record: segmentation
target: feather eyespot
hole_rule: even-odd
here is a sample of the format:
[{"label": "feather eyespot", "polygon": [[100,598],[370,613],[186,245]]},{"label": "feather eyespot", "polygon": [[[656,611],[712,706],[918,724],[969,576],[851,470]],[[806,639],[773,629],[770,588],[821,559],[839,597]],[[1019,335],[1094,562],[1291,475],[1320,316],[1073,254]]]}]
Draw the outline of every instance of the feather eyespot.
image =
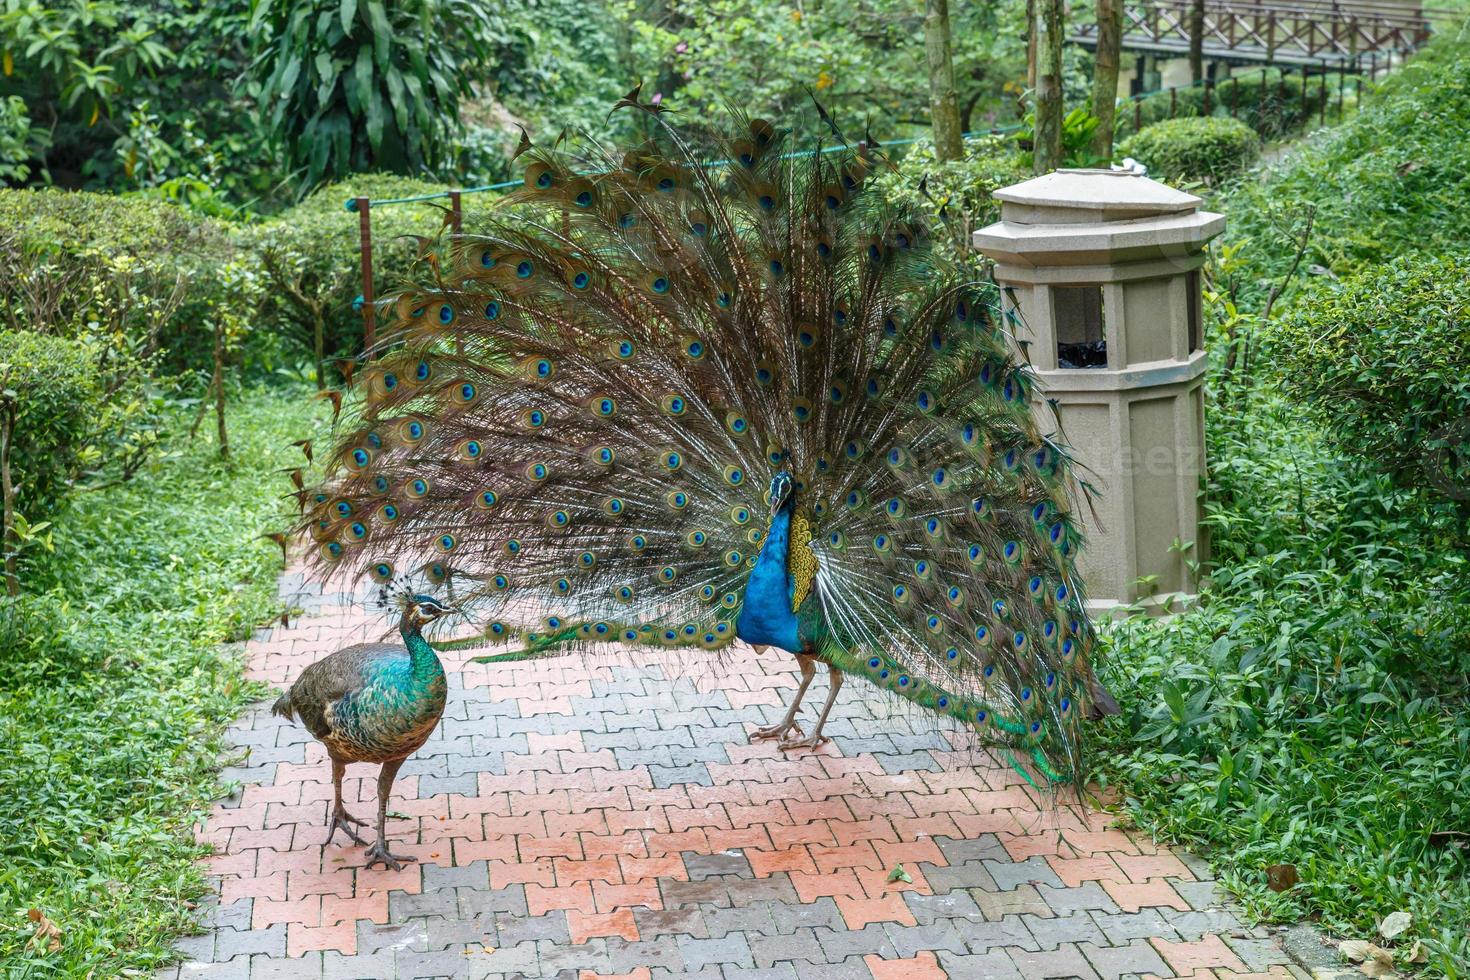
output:
[{"label": "feather eyespot", "polygon": [[720,605],[727,609],[735,609],[739,604],[739,597],[734,593],[727,593],[720,599]]},{"label": "feather eyespot", "polygon": [[683,510],[688,506],[690,499],[687,493],[683,491],[672,491],[666,495],[666,499],[670,507],[676,510]]},{"label": "feather eyespot", "polygon": [[847,395],[847,387],[846,383],[840,380],[834,380],[829,389],[829,399],[832,404],[836,405],[840,405],[845,402]]},{"label": "feather eyespot", "polygon": [[976,566],[982,565],[985,561],[986,556],[983,547],[977,544],[971,544],[967,550],[967,558],[971,565]]},{"label": "feather eyespot", "polygon": [[813,407],[811,401],[803,396],[798,396],[793,399],[792,406],[792,414],[794,419],[800,423],[808,421],[813,416]]},{"label": "feather eyespot", "polygon": [[329,541],[320,546],[319,553],[329,561],[335,561],[341,558],[345,550],[339,542],[333,541]]},{"label": "feather eyespot", "polygon": [[725,552],[724,557],[724,563],[729,567],[736,567],[740,565],[744,557],[740,551],[732,549]]},{"label": "feather eyespot", "polygon": [[484,308],[484,316],[486,320],[493,321],[499,318],[501,311],[501,306],[499,302],[495,301],[489,301]]},{"label": "feather eyespot", "polygon": [[1006,562],[1013,565],[1021,562],[1024,557],[1024,547],[1019,541],[1009,541],[1004,545],[1003,552],[1003,556]]},{"label": "feather eyespot", "polygon": [[626,543],[628,550],[635,552],[641,552],[647,548],[647,540],[645,536],[641,534],[632,534],[627,538]]},{"label": "feather eyespot", "polygon": [[355,448],[351,454],[351,459],[355,468],[360,469],[364,469],[370,464],[372,457],[368,450],[361,448]]},{"label": "feather eyespot", "polygon": [[748,524],[751,519],[751,511],[746,507],[738,505],[731,509],[730,514],[731,520],[738,525],[743,525]]},{"label": "feather eyespot", "polygon": [[504,551],[511,557],[518,556],[522,549],[522,543],[517,539],[512,538],[506,540],[503,546]]},{"label": "feather eyespot", "polygon": [[360,522],[351,522],[346,529],[347,537],[354,541],[361,541],[367,537],[367,526]]},{"label": "feather eyespot", "polygon": [[616,461],[616,453],[614,449],[608,446],[595,446],[588,450],[587,456],[592,463],[600,467],[611,467]]},{"label": "feather eyespot", "polygon": [[743,435],[748,431],[749,425],[747,420],[742,416],[737,413],[732,412],[727,414],[725,420],[727,429],[734,435],[739,436]]},{"label": "feather eyespot", "polygon": [[332,505],[332,509],[338,518],[346,518],[351,516],[354,512],[354,508],[351,502],[345,498],[334,501]]},{"label": "feather eyespot", "polygon": [[802,324],[797,327],[796,338],[799,345],[804,348],[809,349],[815,345],[818,339],[817,330],[813,325],[807,324]]},{"label": "feather eyespot", "polygon": [[452,323],[454,319],[454,308],[449,304],[445,303],[440,305],[438,311],[438,320],[441,325],[448,325]]},{"label": "feather eyespot", "polygon": [[629,586],[625,585],[617,588],[614,593],[615,597],[622,602],[631,602],[634,598],[636,594],[634,589]]},{"label": "feather eyespot", "polygon": [[624,511],[626,506],[624,501],[620,498],[616,497],[610,497],[603,503],[603,511],[610,516],[620,516]]},{"label": "feather eyespot", "polygon": [[962,588],[958,586],[952,586],[947,590],[946,597],[950,606],[957,609],[965,607],[968,597],[966,591]]},{"label": "feather eyespot", "polygon": [[896,604],[901,606],[906,605],[911,602],[912,596],[910,591],[905,585],[894,585],[891,590],[891,594],[893,599]]},{"label": "feather eyespot", "polygon": [[547,381],[554,377],[556,370],[555,362],[545,357],[530,357],[521,362],[522,375],[529,380],[536,381]]},{"label": "feather eyespot", "polygon": [[626,339],[613,341],[610,348],[613,357],[626,361],[631,359],[636,352],[636,346],[633,341]]},{"label": "feather eyespot", "polygon": [[457,401],[463,404],[468,404],[474,401],[477,394],[477,390],[474,384],[467,381],[463,381],[456,385],[454,389],[454,395]]},{"label": "feather eyespot", "polygon": [[678,570],[673,566],[664,566],[658,573],[659,580],[666,584],[671,584],[678,578]]},{"label": "feather eyespot", "polygon": [[381,584],[385,584],[393,579],[394,573],[394,567],[389,561],[379,561],[372,563],[369,567],[369,572],[374,582]]},{"label": "feather eyespot", "polygon": [[534,265],[532,261],[528,259],[524,259],[517,263],[515,271],[516,277],[523,280],[530,278],[534,273]]},{"label": "feather eyespot", "polygon": [[558,510],[549,514],[546,519],[547,526],[554,529],[560,529],[568,527],[571,522],[570,514],[565,510]]},{"label": "feather eyespot", "polygon": [[676,450],[667,450],[660,456],[663,466],[670,471],[677,471],[683,466],[683,458],[680,452]]},{"label": "feather eyespot", "polygon": [[705,355],[705,345],[699,338],[686,338],[685,345],[685,352],[688,357],[694,360],[701,360]]},{"label": "feather eyespot", "polygon": [[685,544],[692,548],[702,548],[708,543],[708,535],[702,530],[695,530],[688,532],[685,538]]},{"label": "feather eyespot", "polygon": [[544,427],[546,423],[546,417],[545,412],[540,409],[528,409],[521,413],[521,425],[525,428],[531,430],[538,430]]},{"label": "feather eyespot", "polygon": [[737,466],[725,466],[723,473],[725,481],[732,487],[737,487],[744,483],[745,477],[745,473],[743,469]]},{"label": "feather eyespot", "polygon": [[377,517],[381,522],[390,524],[398,520],[400,513],[397,507],[391,503],[387,503],[380,507],[377,513]]},{"label": "feather eyespot", "polygon": [[390,484],[386,476],[381,475],[375,476],[372,483],[374,495],[382,496],[387,494],[390,488]]},{"label": "feather eyespot", "polygon": [[585,271],[579,271],[571,277],[570,283],[573,288],[580,291],[588,288],[591,283],[591,277],[589,273]]},{"label": "feather eyespot", "polygon": [[616,414],[617,408],[616,400],[609,396],[594,396],[589,403],[592,413],[599,418],[611,418]]},{"label": "feather eyespot", "polygon": [[460,457],[464,460],[471,461],[479,459],[483,452],[482,444],[476,440],[468,439],[461,442],[457,448]]},{"label": "feather eyespot", "polygon": [[759,528],[751,528],[746,533],[746,538],[747,542],[753,545],[758,545],[764,539],[764,534]]},{"label": "feather eyespot", "polygon": [[503,574],[496,574],[491,580],[492,588],[499,592],[507,591],[510,587],[511,583],[509,578]]},{"label": "feather eyespot", "polygon": [[421,420],[411,419],[400,424],[398,428],[398,437],[402,442],[412,445],[416,445],[424,439],[427,433],[427,427]]},{"label": "feather eyespot", "polygon": [[900,519],[906,516],[908,509],[905,501],[898,497],[893,497],[888,500],[884,506],[885,511],[890,518],[896,519]]},{"label": "feather eyespot", "polygon": [[989,645],[991,637],[989,629],[983,625],[979,625],[974,629],[973,634],[975,640],[980,646],[984,647]]},{"label": "feather eyespot", "polygon": [[428,361],[424,360],[420,360],[417,365],[415,371],[415,376],[417,381],[422,382],[428,381],[432,375],[432,368]]},{"label": "feather eyespot", "polygon": [[938,406],[938,400],[933,393],[926,390],[919,392],[915,399],[915,404],[919,411],[926,416],[934,413]]},{"label": "feather eyespot", "polygon": [[526,478],[533,482],[540,482],[545,480],[549,475],[549,468],[543,463],[532,463],[527,466],[524,471]]},{"label": "feather eyespot", "polygon": [[993,508],[989,499],[984,497],[977,497],[972,500],[971,505],[971,512],[978,520],[987,521],[991,520],[994,516]]},{"label": "feather eyespot", "polygon": [[428,481],[422,478],[415,478],[408,483],[405,488],[405,492],[412,498],[417,499],[421,499],[427,496],[430,490],[430,485]]},{"label": "feather eyespot", "polygon": [[664,396],[661,403],[664,413],[674,417],[684,416],[688,408],[688,402],[683,396],[676,393],[671,393]]},{"label": "feather eyespot", "polygon": [[925,533],[931,540],[938,541],[943,540],[946,535],[946,526],[940,518],[932,517],[925,521]]},{"label": "feather eyespot", "polygon": [[668,293],[671,287],[670,281],[668,277],[660,274],[652,277],[649,281],[649,287],[654,294],[662,295]]},{"label": "feather eyespot", "polygon": [[498,496],[496,492],[492,490],[485,490],[480,493],[476,499],[477,506],[487,510],[493,507],[498,501]]},{"label": "feather eyespot", "polygon": [[774,368],[768,362],[760,361],[755,365],[755,379],[758,384],[764,387],[770,386],[774,380],[775,374]]},{"label": "feather eyespot", "polygon": [[559,596],[567,596],[571,591],[571,582],[567,579],[563,577],[559,577],[552,580],[552,591]]},{"label": "feather eyespot", "polygon": [[457,546],[457,540],[454,535],[448,534],[443,534],[435,542],[435,546],[441,553],[449,553]]},{"label": "feather eyespot", "polygon": [[887,534],[877,534],[872,540],[872,545],[874,550],[877,554],[885,556],[891,553],[892,549],[892,540]]}]

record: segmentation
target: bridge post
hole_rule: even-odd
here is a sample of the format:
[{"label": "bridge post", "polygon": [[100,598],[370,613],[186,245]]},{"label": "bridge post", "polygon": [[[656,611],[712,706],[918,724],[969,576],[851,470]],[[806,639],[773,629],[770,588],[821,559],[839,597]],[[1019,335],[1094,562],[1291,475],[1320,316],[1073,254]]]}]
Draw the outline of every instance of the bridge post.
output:
[{"label": "bridge post", "polygon": [[1207,242],[1225,228],[1223,215],[1198,211],[1200,199],[1137,174],[1103,170],[1060,170],[993,193],[1002,203],[1002,220],[974,233],[973,246],[995,261],[994,275],[1018,340],[1025,341],[1040,383],[1035,404],[1045,431],[1057,431],[1100,492],[1093,512],[1078,515],[1090,542],[1079,564],[1095,609],[1105,611],[1137,602],[1158,612],[1169,608],[1161,597],[1195,593],[1199,563],[1207,558],[1199,492],[1204,466],[1204,345],[1200,271]]}]

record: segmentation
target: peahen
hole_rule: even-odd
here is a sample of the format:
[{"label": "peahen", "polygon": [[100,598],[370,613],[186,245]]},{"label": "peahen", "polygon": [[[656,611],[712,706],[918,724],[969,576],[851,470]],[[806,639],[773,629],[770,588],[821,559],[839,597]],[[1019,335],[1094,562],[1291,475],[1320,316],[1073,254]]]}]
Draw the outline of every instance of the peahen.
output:
[{"label": "peahen", "polygon": [[[853,675],[974,729],[1038,785],[1082,779],[1081,719],[1115,708],[1088,666],[1094,639],[1074,565],[1080,542],[1070,503],[1073,486],[1066,449],[1040,430],[1028,406],[1034,381],[1018,356],[992,285],[961,269],[916,217],[888,205],[872,186],[887,160],[871,141],[790,151],[788,134],[736,113],[733,134],[695,146],[634,92],[627,100],[653,135],[624,153],[523,146],[525,189],[510,196],[477,234],[459,237],[444,261],[426,241],[426,284],[397,296],[392,338],[359,374],[360,406],[337,445],[327,481],[303,499],[320,563],[383,580],[420,571],[484,616],[488,638],[519,641],[505,660],[602,642],[717,650],[738,640],[796,655],[803,678],[783,722],[753,733],[788,746],[817,745],[843,675]],[[829,667],[832,693],[810,734],[796,727],[796,712],[819,663]]]},{"label": "peahen", "polygon": [[334,802],[326,845],[340,828],[355,844],[365,843],[352,828],[367,822],[349,814],[343,806],[341,781],[347,764],[358,762],[379,763],[377,840],[366,850],[368,869],[379,863],[397,870],[415,858],[393,854],[388,850],[385,829],[387,804],[396,775],[404,760],[423,745],[437,725],[446,705],[447,681],[440,660],[422,633],[423,626],[455,610],[424,594],[400,596],[402,646],[383,643],[358,644],[340,650],[308,666],[272,707],[275,714],[300,721],[327,748],[332,764]]}]

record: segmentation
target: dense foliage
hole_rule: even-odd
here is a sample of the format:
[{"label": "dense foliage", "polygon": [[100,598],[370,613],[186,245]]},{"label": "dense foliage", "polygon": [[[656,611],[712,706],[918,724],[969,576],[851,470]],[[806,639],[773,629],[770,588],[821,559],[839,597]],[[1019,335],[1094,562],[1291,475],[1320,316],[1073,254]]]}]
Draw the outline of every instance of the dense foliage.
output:
[{"label": "dense foliage", "polygon": [[1470,348],[1470,258],[1405,256],[1385,265],[1367,267],[1341,284],[1320,285],[1300,301],[1295,312],[1272,337],[1269,351],[1291,388],[1315,408],[1315,415],[1342,446],[1387,470],[1399,484],[1456,501],[1470,533]]},{"label": "dense foliage", "polygon": [[[256,534],[281,520],[278,469],[301,460],[289,441],[312,434],[307,398],[294,391],[283,395],[258,393],[241,412],[234,434],[243,464],[220,463],[209,440],[176,439],[143,481],[84,496],[55,532],[55,552],[25,596],[0,602],[0,763],[0,909],[0,960],[12,976],[112,976],[162,965],[171,956],[166,939],[190,920],[188,901],[204,888],[190,825],[215,792],[222,729],[252,692],[242,681],[238,650],[219,644],[243,638],[273,611],[279,552]],[[64,930],[61,950],[52,956],[28,947],[32,925],[14,911],[37,907]]]},{"label": "dense foliage", "polygon": [[[1394,910],[1412,912],[1414,927],[1391,945],[1405,970],[1418,942],[1431,974],[1465,976],[1470,953],[1470,854],[1454,836],[1470,823],[1470,594],[1460,523],[1440,499],[1400,490],[1393,475],[1415,451],[1413,432],[1429,433],[1464,401],[1454,365],[1464,328],[1464,287],[1441,274],[1460,266],[1409,258],[1420,246],[1442,252],[1467,223],[1463,142],[1454,133],[1467,118],[1470,47],[1447,38],[1395,79],[1353,119],[1298,148],[1259,182],[1238,182],[1215,205],[1233,224],[1213,268],[1211,404],[1208,419],[1210,574],[1198,606],[1165,621],[1133,618],[1112,630],[1110,672],[1125,691],[1110,770],[1127,793],[1127,813],[1147,830],[1205,851],[1253,914],[1284,922],[1311,915],[1340,937],[1374,938],[1377,923]],[[1279,893],[1267,888],[1266,867],[1294,865],[1301,883]],[[1253,332],[1263,357],[1235,359]],[[1326,273],[1365,272],[1338,286]],[[1293,286],[1318,262],[1313,287]],[[1406,256],[1379,274],[1366,266]],[[1272,296],[1273,314],[1259,323]]]},{"label": "dense foliage", "polygon": [[[1255,71],[1244,71],[1209,87],[1197,85],[1161,92],[1144,99],[1138,113],[1144,126],[1177,117],[1226,116],[1242,121],[1265,139],[1275,139],[1291,135],[1316,124],[1322,118],[1324,109],[1336,100],[1338,80],[1336,76],[1326,80],[1319,74],[1304,82],[1299,73],[1284,73],[1278,69],[1268,68]],[[1131,113],[1124,113],[1126,127],[1131,128]]]},{"label": "dense foliage", "polygon": [[1170,180],[1202,180],[1214,183],[1238,175],[1259,158],[1261,143],[1257,133],[1242,122],[1227,118],[1203,117],[1184,117],[1153,124],[1124,140],[1118,147],[1118,155],[1135,159],[1146,166],[1153,177]]},{"label": "dense foliage", "polygon": [[14,508],[34,524],[50,518],[95,447],[93,422],[105,412],[95,353],[86,342],[22,331],[0,331],[0,435],[0,459],[9,471]]}]

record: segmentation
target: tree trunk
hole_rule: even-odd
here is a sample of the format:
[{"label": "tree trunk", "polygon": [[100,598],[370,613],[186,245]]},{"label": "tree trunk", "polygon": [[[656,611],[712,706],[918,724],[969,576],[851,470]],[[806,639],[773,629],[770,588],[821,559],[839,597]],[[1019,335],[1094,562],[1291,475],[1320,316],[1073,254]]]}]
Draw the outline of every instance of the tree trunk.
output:
[{"label": "tree trunk", "polygon": [[941,161],[960,159],[964,155],[952,55],[951,26],[947,0],[927,0],[924,24],[926,56],[930,89],[931,118],[936,156]]},{"label": "tree trunk", "polygon": [[1189,50],[1188,57],[1193,84],[1199,84],[1204,79],[1203,48],[1204,22],[1205,14],[1204,0],[1192,0],[1189,19]]},{"label": "tree trunk", "polygon": [[1037,0],[1037,14],[1034,27],[1038,49],[1037,84],[1033,153],[1036,173],[1043,174],[1058,168],[1062,162],[1062,115],[1063,111],[1062,66],[1063,21],[1062,0]]},{"label": "tree trunk", "polygon": [[1027,0],[1026,4],[1027,74],[1027,88],[1034,92],[1037,84],[1037,60],[1038,56],[1036,26],[1037,18],[1037,0]]},{"label": "tree trunk", "polygon": [[1092,98],[1092,114],[1100,121],[1093,137],[1093,154],[1105,161],[1111,161],[1113,149],[1120,64],[1123,9],[1122,0],[1096,0],[1096,15],[1098,31]]},{"label": "tree trunk", "polygon": [[18,553],[19,547],[15,531],[15,515],[14,486],[12,482],[10,469],[12,440],[16,415],[14,402],[7,402],[0,417],[0,484],[3,488],[3,518],[4,572],[7,595],[19,596],[18,571]]},{"label": "tree trunk", "polygon": [[314,353],[316,368],[317,387],[319,391],[326,389],[325,340],[325,322],[324,309],[320,304],[312,308]]}]

